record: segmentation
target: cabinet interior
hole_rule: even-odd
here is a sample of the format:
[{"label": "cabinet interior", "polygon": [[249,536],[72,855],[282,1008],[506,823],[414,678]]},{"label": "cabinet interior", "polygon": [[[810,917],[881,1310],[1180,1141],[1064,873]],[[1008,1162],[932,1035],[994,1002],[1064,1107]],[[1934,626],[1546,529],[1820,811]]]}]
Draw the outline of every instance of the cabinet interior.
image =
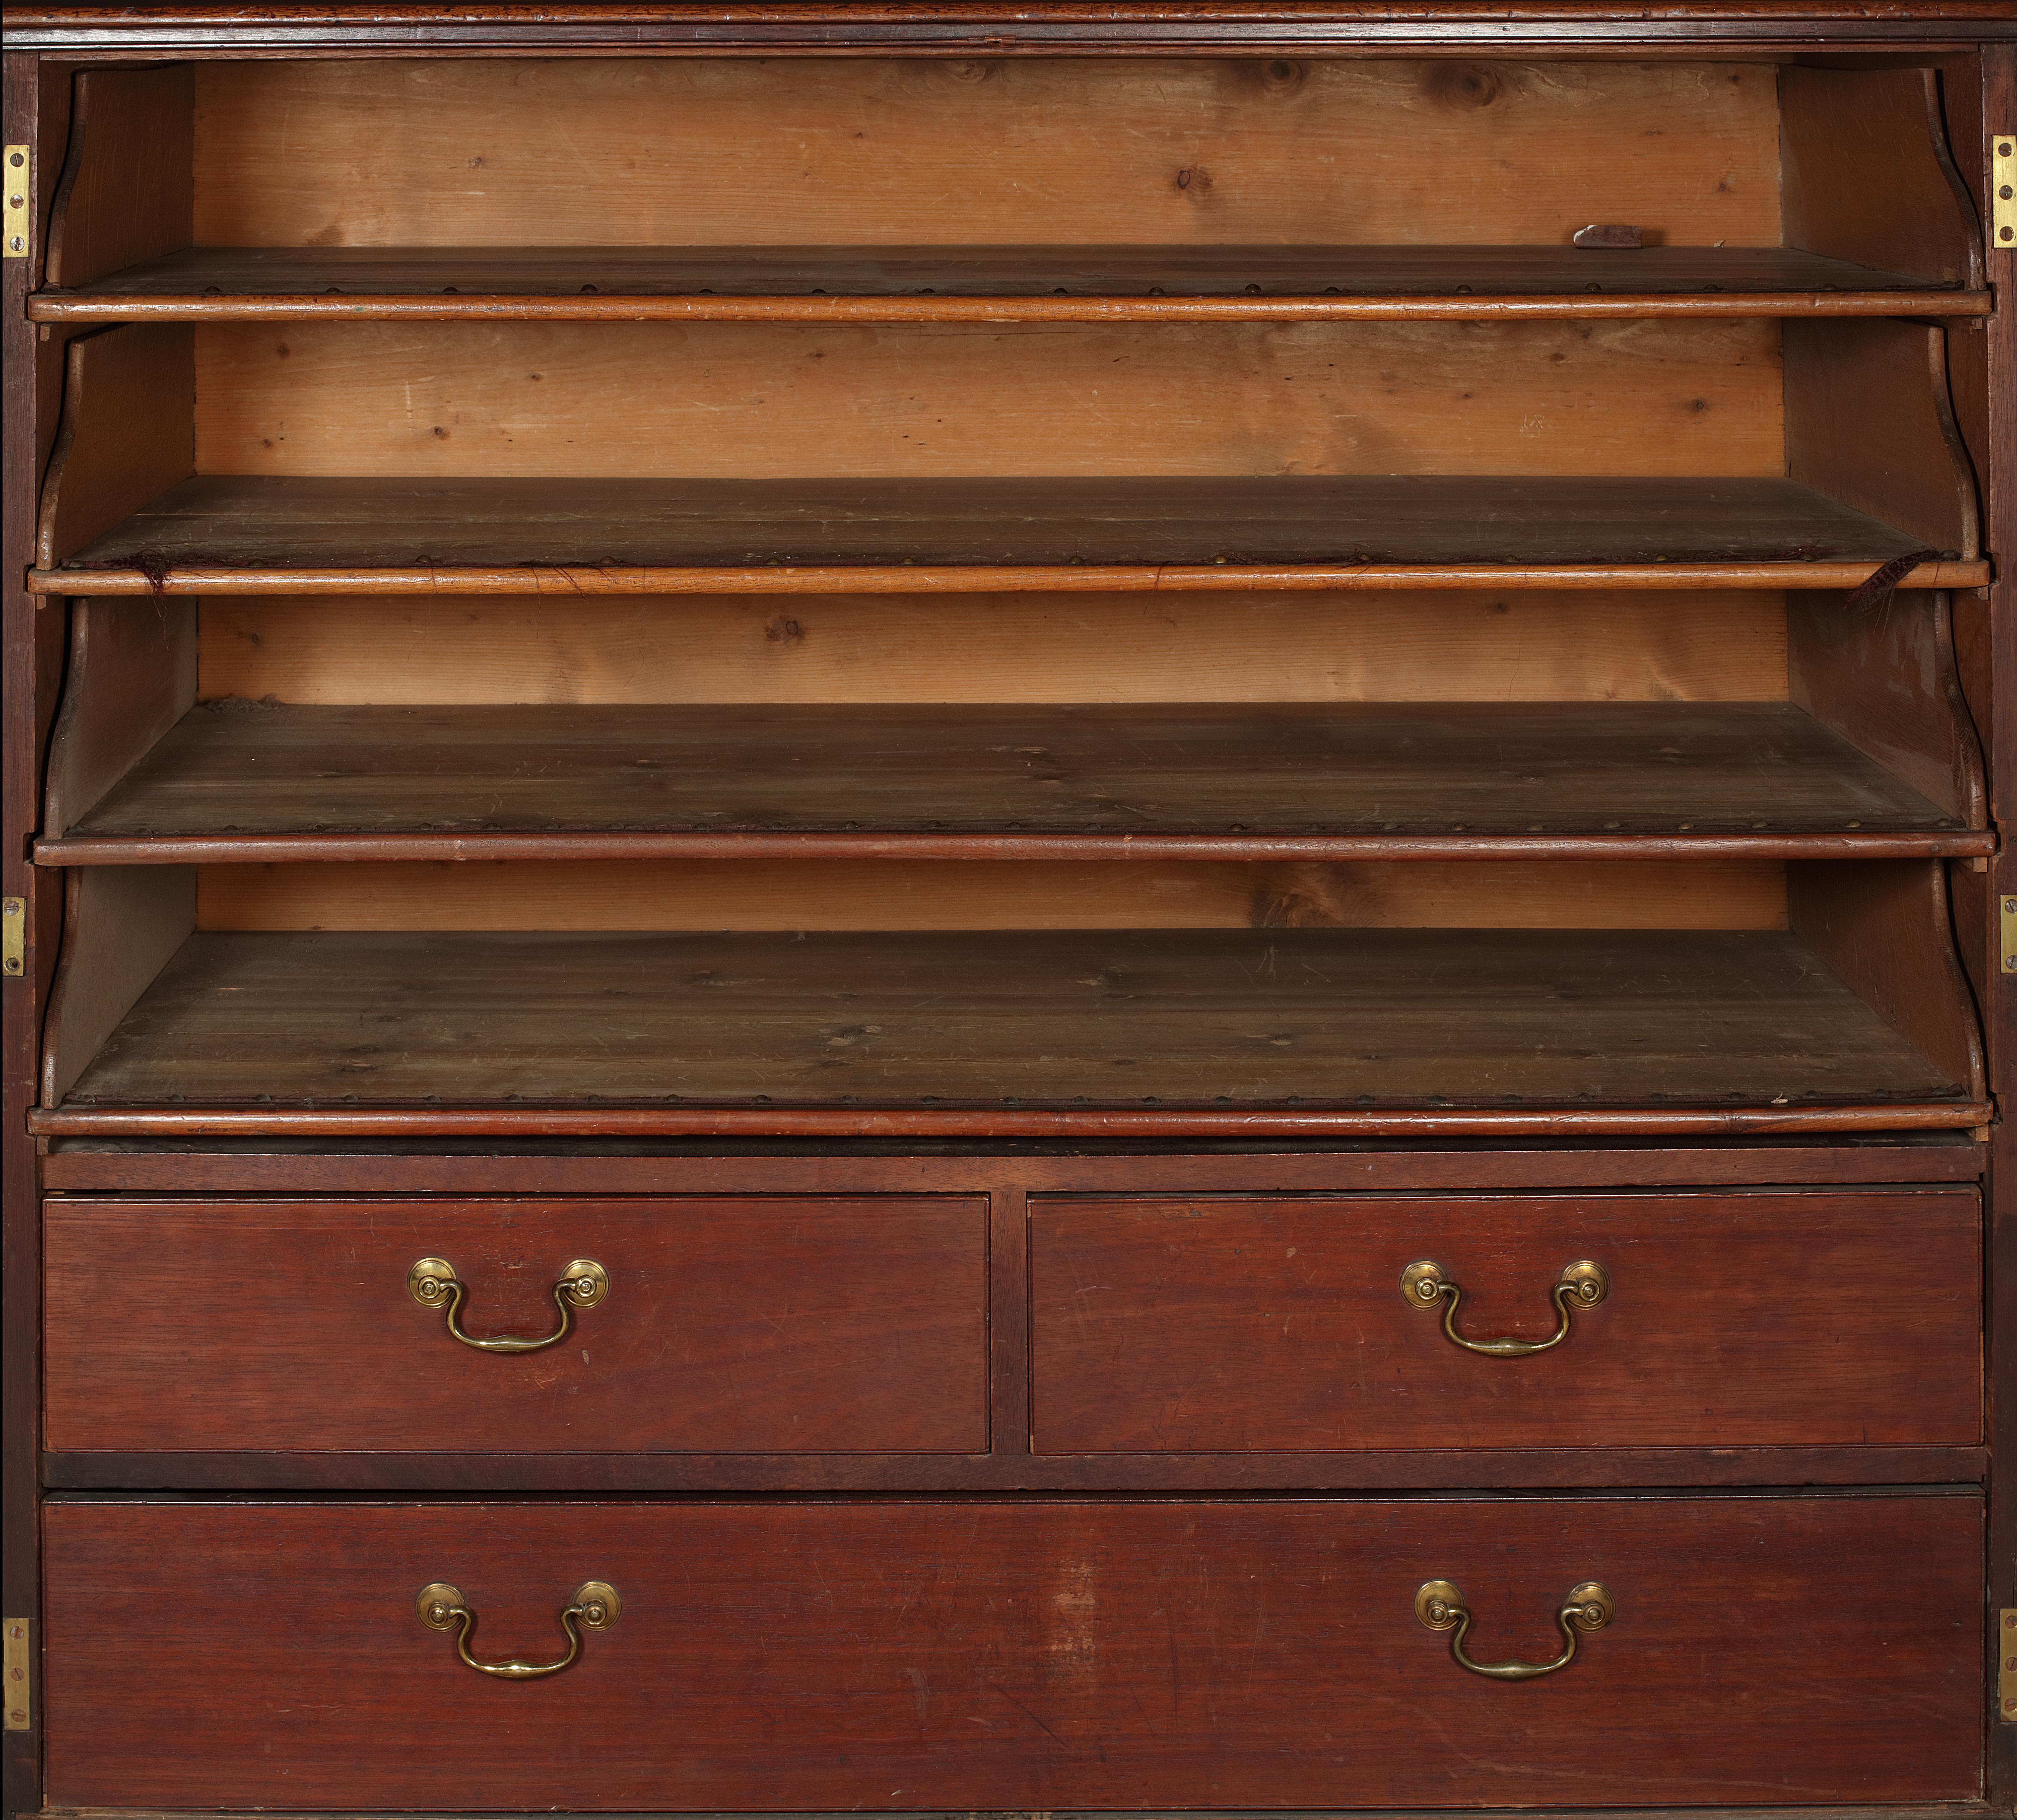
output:
[{"label": "cabinet interior", "polygon": [[[293,1097],[355,1100],[340,1053],[357,979],[418,1006],[436,984],[456,1003],[392,1099],[810,1104],[1045,1104],[1608,1107],[1620,1129],[1668,1101],[1857,1108],[1893,1122],[1980,1123],[1979,1038],[1947,926],[1943,866],[1990,852],[1979,742],[1957,675],[1950,590],[1983,577],[1973,468],[1949,394],[1950,343],[1985,306],[1974,215],[1949,157],[1932,72],[1713,62],[633,58],[225,61],[79,75],[40,316],[70,343],[34,584],[72,615],[41,853],[74,869],[45,1107],[273,1096],[251,1027],[329,1031]],[[612,994],[716,973],[727,1023],[683,1010],[597,1088],[527,1052],[557,1022],[600,1041]],[[1447,1036],[1397,1073],[1375,1038],[1395,1017],[1503,1031],[1514,1060],[1479,1065]],[[1586,1066],[1518,1061],[1534,1004]],[[1250,985],[1291,952],[1326,982],[1312,996]],[[1073,1033],[1141,1071],[1053,1068]],[[1589,222],[1637,227],[1636,251],[1573,246]],[[916,1008],[977,993],[955,1031]]]}]

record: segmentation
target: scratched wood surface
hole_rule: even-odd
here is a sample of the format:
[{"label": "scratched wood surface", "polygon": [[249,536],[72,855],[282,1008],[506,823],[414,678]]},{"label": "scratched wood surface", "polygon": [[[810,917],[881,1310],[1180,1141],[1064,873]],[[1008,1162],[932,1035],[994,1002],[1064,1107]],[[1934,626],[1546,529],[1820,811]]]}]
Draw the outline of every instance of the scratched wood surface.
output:
[{"label": "scratched wood surface", "polygon": [[208,702],[176,723],[81,819],[56,832],[153,836],[210,832],[579,830],[1221,833],[1828,832],[1950,829],[1959,822],[1802,710],[1781,704],[1679,703],[1220,707],[1197,704],[1073,708],[472,706],[435,708],[287,706],[239,699]]},{"label": "scratched wood surface", "polygon": [[[1968,1800],[1980,1789],[1983,1502],[1973,1492],[1946,1495],[1124,1502],[353,1504],[67,1503],[46,1511],[45,1645],[53,1661],[45,1731],[51,1804],[596,1808],[1233,1808],[1747,1801]],[[1481,1659],[1546,1659],[1561,1646],[1552,1615],[1571,1586],[1595,1577],[1613,1592],[1618,1615],[1561,1674],[1510,1688],[1466,1675],[1410,1607],[1429,1578],[1455,1581],[1477,1613],[1470,1645]],[[565,1674],[529,1687],[479,1677],[413,1612],[422,1586],[452,1581],[478,1615],[478,1656],[557,1657],[561,1603],[590,1577],[617,1588],[623,1612]],[[1425,1727],[1463,1748],[1423,1748]]]},{"label": "scratched wood surface", "polygon": [[995,568],[1038,565],[1615,565],[1851,562],[1874,567],[1919,547],[1914,540],[1791,481],[1769,478],[1315,476],[828,482],[543,478],[428,479],[208,475],[176,484],[67,559],[61,582],[92,592],[92,569],[287,568],[346,571],[503,565],[738,569],[796,564]]},{"label": "scratched wood surface", "polygon": [[104,1106],[181,1102],[656,1100],[882,1104],[1344,1105],[1449,1100],[1499,1106],[1646,1102],[1729,1106],[1961,1098],[1961,1085],[1927,1060],[1791,936],[1773,931],[1301,930],[749,934],[418,933],[196,934],[175,957],[75,1084],[70,1103]]},{"label": "scratched wood surface", "polygon": [[[46,1423],[50,1446],[87,1451],[258,1447],[287,1450],[813,1453],[976,1452],[987,1448],[987,1204],[980,1197],[884,1196],[624,1201],[54,1202],[45,1244]],[[445,1258],[468,1286],[460,1320],[474,1337],[545,1335],[558,1321],[552,1288],[572,1258],[594,1258],[611,1276],[604,1301],[578,1313],[568,1341],[536,1355],[490,1356],[456,1344],[440,1310],[423,1309],[407,1296],[406,1273],[423,1255]],[[226,1255],[263,1258],[222,1302],[207,1292]],[[115,1281],[123,1313],[117,1334],[106,1333],[92,1305]]]},{"label": "scratched wood surface", "polygon": [[1660,247],[1595,252],[1569,246],[1175,246],[1163,247],[184,247],[31,299],[36,320],[118,320],[123,313],[193,320],[395,317],[576,320],[1084,320],[1080,300],[1098,299],[1097,316],[1173,322],[1207,312],[1224,320],[1246,311],[1279,320],[1276,299],[1297,299],[1292,320],[1380,319],[1401,299],[1409,316],[1467,320],[1532,316],[1737,316],[1748,310],[1823,316],[1896,311],[1907,291],[1914,311],[1985,314],[1988,299],[1954,276],[1917,277],[1788,247]]},{"label": "scratched wood surface", "polygon": [[[1043,1453],[1313,1449],[1976,1443],[1983,1421],[1981,1204],[1972,1192],[1932,1193],[1354,1199],[1236,1197],[1032,1201],[1031,1316],[1034,1448]],[[1405,1266],[1434,1258],[1464,1291],[1456,1325],[1468,1338],[1545,1341],[1557,1330],[1552,1290],[1564,1265],[1590,1258],[1611,1274],[1607,1299],[1574,1314],[1568,1339],[1550,1352],[1519,1360],[1465,1354],[1442,1334],[1441,1312],[1405,1305],[1398,1288]]]}]

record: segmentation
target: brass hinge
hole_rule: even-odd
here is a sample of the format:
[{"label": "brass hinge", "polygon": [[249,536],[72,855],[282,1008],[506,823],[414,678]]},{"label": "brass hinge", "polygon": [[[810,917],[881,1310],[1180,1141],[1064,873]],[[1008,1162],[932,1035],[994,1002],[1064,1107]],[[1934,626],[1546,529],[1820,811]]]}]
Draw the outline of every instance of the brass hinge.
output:
[{"label": "brass hinge", "polygon": [[2001,899],[2000,933],[2001,968],[2005,973],[2017,973],[2017,896],[2004,895]]},{"label": "brass hinge", "polygon": [[25,1618],[0,1619],[0,1678],[5,1686],[4,1730],[23,1732],[31,1728],[32,1676],[30,1620]]},{"label": "brass hinge", "polygon": [[2000,249],[2017,247],[2017,135],[2007,132],[1991,135],[1991,244]]},{"label": "brass hinge", "polygon": [[2017,1725],[2017,1609],[2005,1609],[1997,1613],[1997,1646],[1999,1671],[1997,1679],[1997,1712],[2000,1720]]},{"label": "brass hinge", "polygon": [[[25,900],[19,897],[0,897],[0,973],[8,977],[20,977],[24,973],[26,935]],[[2010,937],[2006,920],[2005,943],[2007,950]]]},{"label": "brass hinge", "polygon": [[31,240],[31,171],[29,147],[25,144],[5,146],[4,155],[4,215],[0,215],[0,254],[7,258],[27,258]]}]

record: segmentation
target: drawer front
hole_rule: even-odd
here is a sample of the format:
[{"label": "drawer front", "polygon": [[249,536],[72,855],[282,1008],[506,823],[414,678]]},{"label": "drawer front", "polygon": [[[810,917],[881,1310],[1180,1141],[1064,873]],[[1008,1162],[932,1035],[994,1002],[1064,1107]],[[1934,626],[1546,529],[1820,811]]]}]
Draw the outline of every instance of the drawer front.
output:
[{"label": "drawer front", "polygon": [[[1978,1443],[1983,1433],[1981,1225],[1976,1193],[1966,1190],[1892,1193],[1031,1201],[1034,1444],[1043,1453]],[[1478,1356],[1452,1342],[1445,1329],[1447,1294],[1419,1307],[1403,1300],[1403,1271],[1427,1259],[1463,1291],[1450,1324],[1466,1340],[1549,1340],[1564,1320],[1553,1291],[1565,1266],[1589,1260],[1602,1266],[1608,1290],[1594,1306],[1568,1298],[1567,1336],[1550,1349],[1517,1356]]]},{"label": "drawer front", "polygon": [[[99,1200],[45,1202],[46,1446],[52,1450],[258,1450],[401,1451],[969,1452],[986,1448],[986,1203],[981,1197],[893,1197],[190,1203]],[[464,1286],[456,1318],[469,1338],[548,1336],[561,1323],[554,1286],[577,1258],[604,1267],[607,1292],[594,1305],[568,1311],[572,1327],[561,1342],[529,1353],[491,1353],[457,1342],[442,1295],[424,1306],[409,1293],[410,1267],[428,1257],[443,1259]]]},{"label": "drawer front", "polygon": [[[520,1505],[56,1504],[47,1512],[48,1803],[66,1806],[775,1810],[1672,1804],[1954,1800],[1976,1795],[1983,1740],[1982,1509],[1973,1495],[1657,1499]],[[1415,1613],[1418,1587],[1440,1578],[1462,1589],[1474,1658],[1545,1660],[1562,1646],[1552,1614],[1579,1582],[1607,1587],[1616,1614],[1559,1673],[1516,1684],[1469,1674]],[[468,1646],[477,1660],[557,1659],[566,1599],[589,1580],[615,1587],[621,1614],[556,1676],[510,1683],[480,1675],[416,1614],[421,1588],[453,1584],[480,1621]]]}]

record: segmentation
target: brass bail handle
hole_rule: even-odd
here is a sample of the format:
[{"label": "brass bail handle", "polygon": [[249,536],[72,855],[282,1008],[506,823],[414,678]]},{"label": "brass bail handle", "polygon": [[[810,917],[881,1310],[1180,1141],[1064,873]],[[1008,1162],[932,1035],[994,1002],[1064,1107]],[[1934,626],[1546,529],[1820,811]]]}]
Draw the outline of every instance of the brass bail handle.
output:
[{"label": "brass bail handle", "polygon": [[481,1674],[499,1679],[521,1681],[545,1677],[563,1671],[578,1659],[582,1645],[579,1626],[600,1630],[614,1625],[620,1614],[621,1601],[615,1590],[605,1582],[591,1581],[579,1585],[559,1616],[568,1641],[566,1654],[558,1660],[541,1664],[511,1659],[500,1662],[482,1662],[473,1657],[469,1646],[478,1621],[459,1589],[449,1583],[431,1583],[420,1591],[416,1601],[417,1616],[428,1628],[444,1631],[457,1626],[456,1649],[461,1663]]},{"label": "brass bail handle", "polygon": [[437,1257],[424,1257],[413,1263],[407,1277],[408,1291],[413,1301],[425,1309],[446,1309],[447,1329],[453,1338],[464,1345],[485,1352],[514,1354],[534,1352],[561,1343],[570,1333],[575,1310],[594,1308],[604,1299],[609,1290],[609,1274],[597,1261],[580,1258],[570,1261],[554,1286],[553,1295],[560,1312],[559,1326],[546,1337],[474,1338],[464,1332],[458,1317],[467,1290],[449,1262]]},{"label": "brass bail handle", "polygon": [[1411,1307],[1425,1311],[1442,1307],[1444,1332],[1451,1342],[1466,1351],[1494,1358],[1519,1358],[1546,1352],[1561,1344],[1569,1336],[1573,1309],[1593,1308],[1606,1300],[1611,1288],[1610,1276],[1602,1266],[1589,1259],[1580,1260],[1564,1266],[1551,1292],[1558,1312],[1558,1325],[1552,1337],[1539,1342],[1508,1337],[1488,1341],[1470,1341],[1457,1331],[1454,1322],[1464,1291],[1439,1262],[1423,1258],[1409,1265],[1401,1276],[1402,1298]]},{"label": "brass bail handle", "polygon": [[1564,1647],[1556,1659],[1543,1664],[1515,1661],[1485,1664],[1470,1659],[1463,1646],[1473,1617],[1459,1588],[1448,1580],[1434,1580],[1423,1583],[1415,1594],[1414,1609],[1418,1620],[1431,1631],[1451,1630],[1450,1654],[1458,1666],[1472,1674],[1499,1681],[1525,1681],[1553,1674],[1566,1667],[1575,1659],[1580,1635],[1599,1631],[1614,1621],[1616,1607],[1614,1597],[1604,1585],[1594,1580],[1579,1583],[1570,1590],[1555,1615]]}]

